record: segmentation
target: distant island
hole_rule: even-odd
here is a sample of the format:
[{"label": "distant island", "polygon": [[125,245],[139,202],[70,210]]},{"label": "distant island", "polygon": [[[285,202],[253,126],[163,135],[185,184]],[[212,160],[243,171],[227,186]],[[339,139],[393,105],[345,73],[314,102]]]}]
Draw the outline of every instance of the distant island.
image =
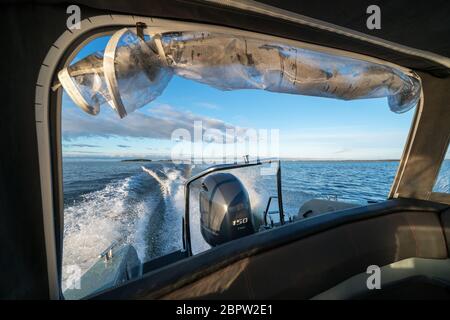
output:
[{"label": "distant island", "polygon": [[142,159],[136,158],[138,159],[124,159],[119,161],[124,162],[173,162],[178,161],[182,162],[182,160],[178,160],[164,159],[156,160],[146,159]]},{"label": "distant island", "polygon": [[[282,158],[278,160],[288,162],[292,162],[290,161],[297,162],[397,162],[401,160],[397,159],[326,159],[304,158]],[[119,161],[124,162],[176,162],[189,163],[192,161],[186,159],[182,160],[160,159],[161,160],[142,159],[139,158],[135,159],[124,159]],[[213,161],[216,163],[214,160],[220,160],[218,159],[206,159],[209,161]]]},{"label": "distant island", "polygon": [[121,160],[121,162],[151,162],[154,160],[148,159],[123,159],[125,160]]}]

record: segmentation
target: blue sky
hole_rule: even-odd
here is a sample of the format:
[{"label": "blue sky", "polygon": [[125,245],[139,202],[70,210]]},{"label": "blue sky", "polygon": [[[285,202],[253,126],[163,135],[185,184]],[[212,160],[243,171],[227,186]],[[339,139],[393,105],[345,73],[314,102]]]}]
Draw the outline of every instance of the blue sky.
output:
[{"label": "blue sky", "polygon": [[[222,129],[228,127],[279,130],[279,154],[283,158],[328,159],[400,159],[414,112],[411,110],[403,114],[395,114],[389,110],[386,98],[348,101],[268,92],[260,90],[247,90],[223,91],[192,81],[175,76],[161,95],[154,101],[121,120],[107,106],[103,106],[100,114],[95,117],[89,115],[78,109],[66,95],[63,96],[63,152],[65,156],[100,157],[144,157],[155,158],[167,156],[176,142],[170,140],[171,124],[200,121],[208,125]],[[76,57],[75,61],[95,51],[102,51],[107,42],[107,38],[99,38],[84,47]],[[166,129],[163,124],[169,124]]]}]

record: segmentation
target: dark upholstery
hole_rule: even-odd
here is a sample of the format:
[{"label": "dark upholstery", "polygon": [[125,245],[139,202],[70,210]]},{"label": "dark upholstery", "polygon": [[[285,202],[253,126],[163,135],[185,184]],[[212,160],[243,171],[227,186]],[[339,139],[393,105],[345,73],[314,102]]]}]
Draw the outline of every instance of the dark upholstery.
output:
[{"label": "dark upholstery", "polygon": [[204,298],[218,299],[225,298],[263,299],[276,298],[299,299],[309,298],[356,274],[365,272],[369,265],[377,265],[381,266],[411,257],[442,259],[447,258],[447,249],[438,214],[427,212],[399,212],[341,226],[291,243],[236,262],[195,282],[164,296],[169,299]]},{"label": "dark upholstery", "polygon": [[436,279],[429,278],[425,276],[418,276],[405,279],[389,285],[381,290],[372,290],[360,296],[354,298],[354,300],[450,300],[450,288],[449,283]]},{"label": "dark upholstery", "polygon": [[407,258],[419,258],[442,259],[447,258],[447,250],[440,220],[440,214],[449,209],[448,205],[427,201],[411,199],[393,199],[384,202],[325,214],[292,223],[227,243],[145,274],[142,278],[119,287],[103,291],[90,298],[103,299],[214,298],[310,298],[351,277],[365,271],[371,263],[381,266]]}]

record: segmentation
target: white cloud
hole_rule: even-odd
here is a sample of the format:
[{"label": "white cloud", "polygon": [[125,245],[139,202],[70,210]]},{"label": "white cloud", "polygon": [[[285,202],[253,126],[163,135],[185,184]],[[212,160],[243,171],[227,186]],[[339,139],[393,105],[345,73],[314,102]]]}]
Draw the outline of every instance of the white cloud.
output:
[{"label": "white cloud", "polygon": [[74,147],[85,148],[98,148],[101,146],[97,145],[87,144],[79,143],[81,144],[63,144],[63,147],[70,148]]},{"label": "white cloud", "polygon": [[113,112],[107,108],[103,108],[101,113],[96,116],[87,115],[76,109],[70,108],[63,110],[62,121],[62,129],[63,139],[67,141],[82,137],[121,137],[148,138],[170,140],[174,130],[179,129],[186,129],[193,135],[194,122],[202,122],[203,131],[210,129],[216,129],[225,134],[227,128],[235,128],[238,132],[246,130],[242,128],[237,128],[220,120],[183,111],[178,110],[168,105],[160,105],[150,109],[146,114],[141,111],[136,111],[121,119]]},{"label": "white cloud", "polygon": [[211,103],[207,102],[197,102],[196,105],[200,107],[213,110],[217,110],[221,108],[216,104]]}]

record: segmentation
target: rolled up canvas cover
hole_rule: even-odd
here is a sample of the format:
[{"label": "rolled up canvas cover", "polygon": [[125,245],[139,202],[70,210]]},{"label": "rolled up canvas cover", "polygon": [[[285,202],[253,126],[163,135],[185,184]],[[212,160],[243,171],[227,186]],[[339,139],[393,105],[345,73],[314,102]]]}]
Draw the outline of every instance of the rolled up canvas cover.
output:
[{"label": "rolled up canvas cover", "polygon": [[165,89],[173,74],[223,90],[258,89],[276,92],[351,100],[358,99],[387,97],[390,109],[397,113],[405,112],[417,104],[421,92],[420,81],[415,74],[405,72],[392,66],[285,45],[247,37],[207,32],[168,32],[141,39],[130,29],[125,28],[116,32],[109,41],[104,52],[95,53],[60,71],[58,75],[60,82],[73,101],[85,111],[93,115],[98,114],[101,105],[108,103],[122,117],[156,99]]}]

